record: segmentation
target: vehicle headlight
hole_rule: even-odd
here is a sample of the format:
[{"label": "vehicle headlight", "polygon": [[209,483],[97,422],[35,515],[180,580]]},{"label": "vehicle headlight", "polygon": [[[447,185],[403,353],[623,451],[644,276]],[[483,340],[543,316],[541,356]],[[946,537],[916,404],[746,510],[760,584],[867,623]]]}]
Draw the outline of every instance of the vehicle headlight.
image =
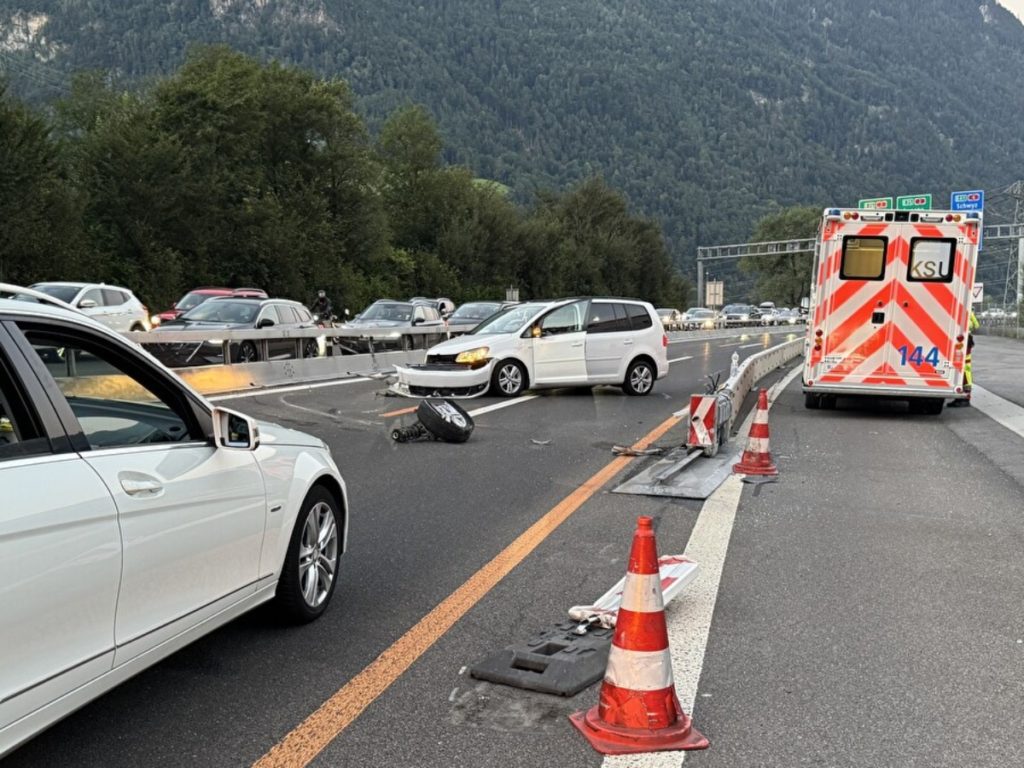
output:
[{"label": "vehicle headlight", "polygon": [[486,362],[489,358],[489,347],[481,347],[465,351],[457,355],[455,362],[458,364],[464,364],[473,366],[477,366]]},{"label": "vehicle headlight", "polygon": [[219,346],[223,344],[223,340],[221,339],[208,339],[207,342],[208,344],[215,345]]},{"label": "vehicle headlight", "polygon": [[153,327],[160,325],[162,319],[157,315],[153,315],[150,319],[150,322]]}]

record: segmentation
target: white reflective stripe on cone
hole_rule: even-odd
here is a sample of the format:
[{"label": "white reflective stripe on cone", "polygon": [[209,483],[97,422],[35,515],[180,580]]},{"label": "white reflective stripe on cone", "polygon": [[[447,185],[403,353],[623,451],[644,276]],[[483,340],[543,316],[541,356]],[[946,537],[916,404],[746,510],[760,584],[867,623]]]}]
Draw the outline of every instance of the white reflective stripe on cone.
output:
[{"label": "white reflective stripe on cone", "polygon": [[661,651],[646,652],[626,650],[612,644],[605,675],[606,681],[620,688],[638,691],[662,690],[673,685],[671,652],[668,648]]},{"label": "white reflective stripe on cone", "polygon": [[769,438],[752,438],[754,437],[748,439],[747,451],[757,453],[769,453]]},{"label": "white reflective stripe on cone", "polygon": [[664,609],[663,598],[660,583],[660,574],[635,574],[629,573],[626,578],[622,593],[621,608],[627,610],[635,612],[659,612]]},{"label": "white reflective stripe on cone", "polygon": [[768,424],[768,410],[756,410],[755,417],[753,423],[762,424]]}]

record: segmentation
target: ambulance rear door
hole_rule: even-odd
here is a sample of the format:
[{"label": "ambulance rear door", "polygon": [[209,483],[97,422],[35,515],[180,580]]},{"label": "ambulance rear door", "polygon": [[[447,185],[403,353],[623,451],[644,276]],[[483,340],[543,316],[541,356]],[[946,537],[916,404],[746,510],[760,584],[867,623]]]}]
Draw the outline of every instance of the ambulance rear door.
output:
[{"label": "ambulance rear door", "polygon": [[892,271],[891,296],[886,316],[887,328],[886,359],[884,367],[878,374],[879,382],[914,390],[920,393],[950,394],[959,384],[963,363],[963,345],[976,245],[970,241],[967,229],[951,223],[910,222],[891,225],[890,258]]}]

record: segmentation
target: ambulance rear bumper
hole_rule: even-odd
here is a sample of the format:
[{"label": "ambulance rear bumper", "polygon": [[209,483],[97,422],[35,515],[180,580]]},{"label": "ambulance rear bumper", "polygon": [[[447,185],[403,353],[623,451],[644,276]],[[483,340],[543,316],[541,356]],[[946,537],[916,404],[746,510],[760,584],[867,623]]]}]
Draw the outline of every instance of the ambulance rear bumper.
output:
[{"label": "ambulance rear bumper", "polygon": [[968,393],[958,392],[952,388],[944,388],[925,386],[921,387],[909,386],[895,387],[871,385],[841,384],[823,384],[815,383],[811,386],[804,385],[801,390],[806,394],[818,394],[879,397],[896,399],[921,398],[966,399]]}]

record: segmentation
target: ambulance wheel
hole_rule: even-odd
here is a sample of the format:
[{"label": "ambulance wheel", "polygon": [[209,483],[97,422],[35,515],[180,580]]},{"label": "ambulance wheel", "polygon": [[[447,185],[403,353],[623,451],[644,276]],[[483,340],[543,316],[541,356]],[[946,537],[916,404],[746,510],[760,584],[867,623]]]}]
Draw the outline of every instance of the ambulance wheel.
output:
[{"label": "ambulance wheel", "polygon": [[837,407],[837,397],[834,395],[820,395],[822,409],[831,410],[835,410]]},{"label": "ambulance wheel", "polygon": [[811,393],[804,393],[804,400],[805,408],[815,410],[819,409],[821,405],[821,398],[819,395]]},{"label": "ambulance wheel", "polygon": [[927,415],[937,415],[941,414],[945,403],[944,399],[940,398],[928,398],[922,400],[920,406],[920,413]]}]

